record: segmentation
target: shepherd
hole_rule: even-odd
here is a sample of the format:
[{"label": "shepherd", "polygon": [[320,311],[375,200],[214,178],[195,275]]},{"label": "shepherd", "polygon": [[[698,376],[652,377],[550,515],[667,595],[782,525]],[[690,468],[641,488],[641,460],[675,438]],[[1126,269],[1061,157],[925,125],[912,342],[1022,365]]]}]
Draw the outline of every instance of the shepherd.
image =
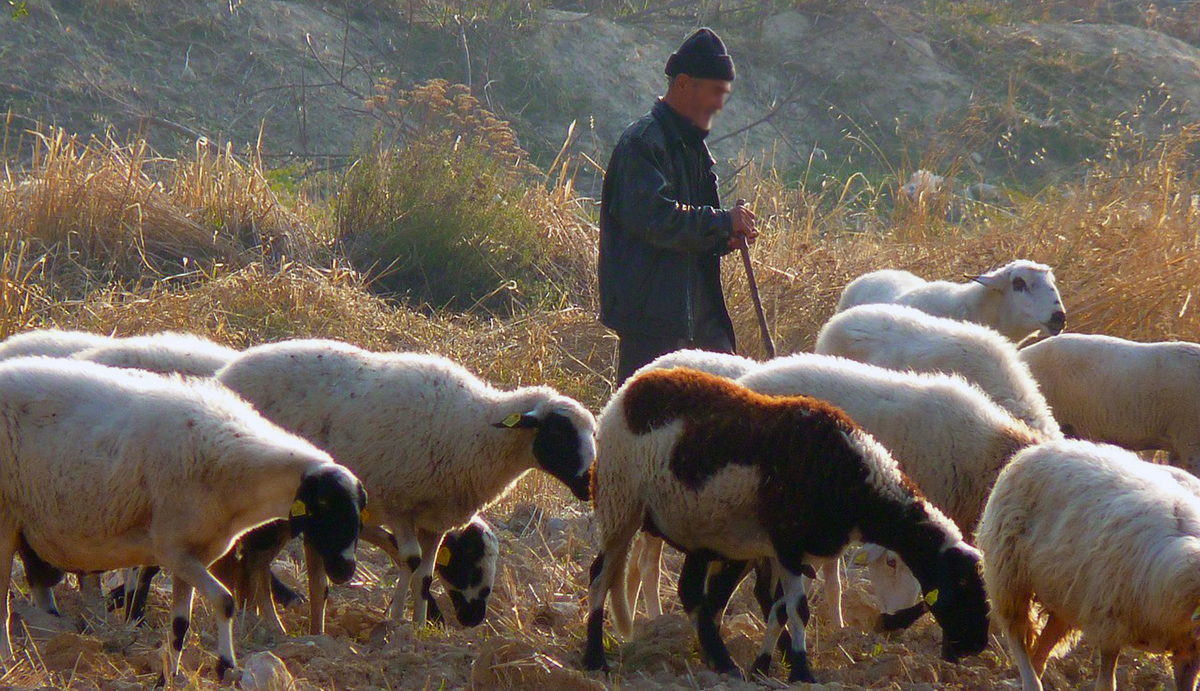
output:
[{"label": "shepherd", "polygon": [[600,320],[620,337],[616,384],[620,384],[642,366],[667,353],[688,347],[732,354],[735,348],[735,336],[721,287],[721,256],[754,242],[757,234],[754,214],[744,204],[721,209],[713,158],[705,142],[714,119],[732,90],[735,67],[721,39],[711,30],[703,27],[687,38],[666,63],[667,91],[646,115],[629,126],[618,140],[604,176],[601,203],[599,263]]}]

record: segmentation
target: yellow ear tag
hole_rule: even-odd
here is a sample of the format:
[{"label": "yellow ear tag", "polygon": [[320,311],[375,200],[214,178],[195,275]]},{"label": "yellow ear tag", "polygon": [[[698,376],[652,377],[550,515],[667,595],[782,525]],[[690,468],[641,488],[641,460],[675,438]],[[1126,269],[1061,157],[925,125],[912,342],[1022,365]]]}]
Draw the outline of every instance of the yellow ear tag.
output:
[{"label": "yellow ear tag", "polygon": [[435,565],[445,567],[450,563],[451,557],[449,549],[445,547],[440,547],[436,555],[435,561]]},{"label": "yellow ear tag", "polygon": [[1198,606],[1193,612],[1191,617],[1192,621],[1200,621],[1200,606]]},{"label": "yellow ear tag", "polygon": [[862,551],[860,551],[854,556],[853,563],[858,566],[867,566],[868,562],[868,557],[866,553]]},{"label": "yellow ear tag", "polygon": [[306,515],[307,511],[306,504],[301,500],[297,499],[291,507],[290,514],[293,517],[298,517]]},{"label": "yellow ear tag", "polygon": [[521,420],[521,414],[515,413],[503,419],[502,423],[505,427],[512,428],[516,426]]},{"label": "yellow ear tag", "polygon": [[883,651],[882,644],[877,642],[871,652],[871,657],[876,657],[880,655]]},{"label": "yellow ear tag", "polygon": [[362,523],[368,523],[371,518],[368,508],[363,508],[360,512],[360,519]]},{"label": "yellow ear tag", "polygon": [[935,589],[928,592],[923,599],[926,605],[931,607],[937,602],[938,598],[938,591],[939,590]]}]

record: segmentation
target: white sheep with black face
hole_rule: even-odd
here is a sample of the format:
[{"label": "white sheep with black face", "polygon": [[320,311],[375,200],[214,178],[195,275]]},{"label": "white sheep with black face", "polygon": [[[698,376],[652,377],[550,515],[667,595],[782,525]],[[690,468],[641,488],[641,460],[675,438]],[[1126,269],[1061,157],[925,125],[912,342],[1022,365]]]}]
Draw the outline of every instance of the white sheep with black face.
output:
[{"label": "white sheep with black face", "polygon": [[[387,549],[386,528],[398,542],[392,555],[402,570],[390,611],[395,619],[403,615],[408,589],[414,598],[413,623],[423,627],[427,617],[427,593],[445,532],[469,523],[476,514],[504,496],[526,472],[538,468],[561,480],[580,500],[588,498],[590,469],[595,456],[595,418],[580,403],[547,387],[525,387],[507,392],[494,388],[455,363],[434,354],[374,353],[335,341],[297,340],[249,348],[216,374],[217,379],[250,402],[269,419],[325,449],[360,477],[371,496],[363,537]],[[454,588],[465,598],[455,604],[459,619],[471,624],[482,618],[495,569],[482,569]],[[312,631],[322,631],[326,590],[321,573],[309,571]]]},{"label": "white sheep with black face", "polygon": [[176,671],[189,622],[193,591],[199,589],[218,620],[218,676],[236,664],[232,634],[233,597],[208,569],[246,531],[289,513],[336,581],[345,582],[354,575],[360,511],[367,499],[358,480],[323,451],[272,424],[230,391],[212,382],[110,368],[86,362],[39,357],[10,359],[0,364],[0,536],[0,620],[4,626],[0,654],[11,658],[7,600],[12,558],[22,540],[48,565],[61,570],[88,573],[158,563],[174,575],[171,671]]},{"label": "white sheep with black face", "polygon": [[897,270],[879,270],[858,277],[844,289],[837,307],[838,312],[863,304],[892,303],[910,306],[935,316],[981,324],[996,330],[1012,341],[1019,342],[1034,332],[1051,335],[1058,334],[1065,326],[1066,316],[1053,272],[1048,266],[1026,260],[1017,260],[992,271],[972,277],[970,281],[962,284],[945,281],[927,281],[907,271]]}]

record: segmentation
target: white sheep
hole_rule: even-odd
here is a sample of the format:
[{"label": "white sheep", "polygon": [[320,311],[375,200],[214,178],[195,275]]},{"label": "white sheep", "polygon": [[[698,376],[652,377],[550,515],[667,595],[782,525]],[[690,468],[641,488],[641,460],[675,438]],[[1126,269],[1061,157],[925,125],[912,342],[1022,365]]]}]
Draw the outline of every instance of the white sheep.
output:
[{"label": "white sheep", "polygon": [[1181,342],[1140,343],[1103,335],[1063,334],[1023,348],[1019,356],[1028,366],[1067,435],[1118,445],[1134,451],[1163,450],[1171,454],[1173,464],[1195,473],[1200,473],[1200,350],[1200,344]]},{"label": "white sheep", "polygon": [[1028,368],[1021,360],[1013,343],[986,326],[933,316],[911,307],[889,304],[871,304],[854,307],[834,315],[819,332],[815,347],[817,353],[838,356],[891,369],[957,374],[979,387],[1003,408],[1049,438],[1061,438],[1061,430]]},{"label": "white sheep", "polygon": [[174,574],[171,671],[175,673],[189,623],[193,589],[199,589],[218,620],[218,676],[236,665],[232,641],[233,596],[207,569],[246,531],[289,513],[340,583],[353,576],[360,510],[366,497],[352,474],[314,446],[266,421],[241,399],[216,383],[162,376],[61,359],[21,358],[0,363],[0,534],[0,620],[5,623],[0,652],[6,659],[13,655],[7,627],[11,560],[22,538],[51,566],[65,571],[94,572],[151,564],[161,565]]},{"label": "white sheep", "polygon": [[112,339],[104,335],[81,331],[73,331],[54,329],[40,329],[21,333],[11,336],[0,343],[0,360],[26,356],[68,357],[80,351],[105,344]]},{"label": "white sheep", "polygon": [[[1042,435],[1007,413],[978,388],[955,375],[901,372],[827,355],[797,354],[758,364],[737,356],[681,351],[663,356],[644,367],[640,372],[671,366],[711,366],[715,361],[720,372],[731,373],[747,368],[738,382],[757,392],[772,395],[809,395],[839,407],[890,451],[906,475],[918,485],[927,498],[968,534],[976,526],[995,476],[1017,451],[1045,440]],[[657,566],[663,543],[645,537],[640,567],[642,592],[658,593]],[[825,593],[835,626],[842,626],[840,571],[831,565],[825,568]],[[887,582],[873,583],[880,604],[899,602],[905,589],[889,588]],[[880,625],[887,627],[896,625],[896,619],[885,616]],[[905,620],[911,612],[883,611]],[[912,576],[900,575],[898,583]]]},{"label": "white sheep", "polygon": [[[528,471],[538,467],[564,482],[580,500],[588,497],[589,470],[595,456],[595,418],[581,404],[547,387],[525,387],[510,391],[497,390],[452,361],[435,355],[370,352],[334,341],[298,340],[247,349],[216,375],[217,379],[244,397],[268,418],[325,449],[359,476],[373,501],[364,522],[366,539],[381,540],[375,529],[386,528],[395,535],[401,573],[390,611],[395,619],[404,613],[406,588],[413,590],[415,624],[423,627],[428,613],[422,593],[428,588],[443,535],[502,497]],[[322,631],[326,595],[321,573],[309,572],[311,630]],[[479,615],[491,591],[491,583],[473,583]]]},{"label": "white sheep", "polygon": [[593,498],[602,547],[591,568],[585,667],[604,669],[603,615],[606,597],[612,592],[615,628],[626,636],[631,629],[630,608],[622,584],[629,544],[643,526],[670,541],[687,555],[678,584],[681,603],[696,625],[701,648],[718,672],[740,674],[723,643],[703,588],[711,561],[748,561],[769,558],[785,592],[769,608],[768,629],[753,671],[765,673],[784,621],[791,632],[790,681],[814,681],[808,664],[804,630],[808,615],[802,575],[812,565],[836,559],[851,539],[864,538],[900,552],[916,572],[944,631],[943,656],[950,661],[981,651],[987,645],[987,610],[979,569],[980,553],[964,543],[955,525],[921,496],[884,448],[834,406],[810,397],[777,397],[760,395],[726,378],[682,367],[645,372],[634,377],[619,389],[600,416]]},{"label": "white sheep", "polygon": [[[984,576],[993,611],[1022,677],[1023,691],[1042,691],[1040,677],[1051,654],[1072,631],[1079,631],[1101,652],[1096,689],[1114,691],[1116,662],[1122,647],[1171,653],[1177,690],[1195,691],[1200,664],[1200,641],[1196,635],[1200,596],[1200,481],[1180,470],[1148,463],[1117,447],[1082,441],[1055,441],[1023,451],[1000,473],[978,529],[978,544],[985,554]],[[1039,609],[1048,618],[1039,635],[1036,629]]]},{"label": "white sheep", "polygon": [[237,355],[238,351],[196,335],[171,332],[112,339],[72,354],[72,358],[114,367],[136,369],[160,373],[176,373],[187,376],[210,377]]},{"label": "white sheep", "polygon": [[1059,334],[1065,326],[1066,316],[1052,270],[1047,266],[1026,260],[1017,260],[990,272],[976,276],[964,284],[941,281],[929,282],[909,272],[900,270],[879,270],[858,277],[845,288],[836,307],[838,312],[863,304],[890,303],[907,305],[936,316],[981,324],[994,329],[1014,342],[1019,342],[1031,333]]}]

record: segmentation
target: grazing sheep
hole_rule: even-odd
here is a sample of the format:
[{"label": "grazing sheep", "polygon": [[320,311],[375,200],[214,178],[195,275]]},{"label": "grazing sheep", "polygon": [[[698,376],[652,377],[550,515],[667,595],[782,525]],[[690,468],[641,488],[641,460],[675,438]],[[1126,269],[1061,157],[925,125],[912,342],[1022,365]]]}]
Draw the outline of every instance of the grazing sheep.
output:
[{"label": "grazing sheep", "polygon": [[[955,375],[901,372],[827,355],[795,354],[749,368],[743,358],[708,353],[692,358],[692,364],[720,361],[719,368],[726,373],[747,365],[748,371],[737,380],[752,390],[769,395],[806,395],[824,400],[840,408],[889,450],[907,476],[917,484],[928,499],[969,535],[977,523],[995,476],[1016,452],[1044,440],[1042,436],[998,406],[979,389]],[[648,594],[658,591],[657,566],[662,542],[646,539],[641,558],[641,589]],[[840,605],[840,571],[831,566],[825,569],[825,594],[836,626],[843,626]],[[687,364],[690,351],[668,354],[644,367],[642,372],[673,364]],[[894,603],[902,597],[903,589],[897,591],[884,583],[873,583],[879,603]],[[910,618],[912,611],[885,610],[880,625],[888,629]],[[908,571],[903,563],[897,568]]]},{"label": "grazing sheep", "polygon": [[238,351],[195,335],[171,332],[164,332],[148,335],[111,339],[92,347],[73,353],[71,357],[113,367],[142,370],[166,374],[177,373],[182,375],[209,377],[235,357]]},{"label": "grazing sheep", "polygon": [[[1125,449],[1082,441],[1055,441],[1023,451],[1000,473],[978,529],[978,543],[987,555],[983,573],[992,608],[1020,672],[1024,691],[1042,691],[1040,677],[1051,654],[1071,631],[1079,631],[1101,652],[1097,690],[1115,690],[1115,666],[1122,647],[1171,653],[1177,690],[1194,691],[1200,671],[1200,641],[1197,637],[1197,605],[1200,601],[1200,481],[1180,470],[1144,462]],[[1048,619],[1038,635],[1035,602]]]},{"label": "grazing sheep", "polygon": [[0,621],[5,622],[0,651],[6,659],[13,655],[7,628],[11,560],[21,539],[55,569],[87,573],[151,564],[161,565],[174,575],[171,671],[176,672],[189,623],[193,590],[199,588],[218,620],[218,676],[235,665],[232,637],[233,597],[207,568],[230,549],[240,534],[289,512],[338,583],[354,575],[360,511],[366,499],[358,480],[321,450],[270,423],[228,390],[215,384],[60,359],[22,358],[0,363],[0,531],[0,591]]},{"label": "grazing sheep", "polygon": [[1061,431],[1029,370],[1020,359],[1016,347],[997,332],[985,326],[933,316],[911,307],[888,304],[872,304],[854,307],[833,316],[820,330],[815,347],[817,353],[838,356],[891,369],[957,374],[979,387],[1003,408],[1049,438],[1061,438]]},{"label": "grazing sheep", "polygon": [[[360,477],[372,496],[365,537],[376,544],[387,543],[374,529],[388,528],[399,543],[394,557],[402,570],[390,611],[394,619],[403,616],[407,587],[413,591],[415,624],[423,627],[427,616],[425,593],[432,577],[438,548],[447,530],[466,524],[475,514],[499,499],[528,471],[538,467],[564,482],[579,499],[587,499],[589,471],[594,457],[595,418],[581,404],[546,387],[527,387],[508,392],[493,388],[450,360],[432,355],[370,352],[341,343],[309,340],[265,345],[245,351],[217,373],[217,379],[244,397],[268,418],[330,452]],[[477,586],[477,596],[458,613],[471,619],[482,616],[492,584],[483,580],[495,574],[482,569],[462,593]],[[309,573],[312,631],[322,631],[326,592],[321,573]]]},{"label": "grazing sheep", "polygon": [[783,624],[791,630],[790,681],[812,681],[803,631],[809,615],[802,577],[813,565],[837,558],[851,539],[863,538],[902,553],[917,575],[944,630],[943,655],[948,661],[981,651],[987,645],[987,610],[979,569],[980,553],[964,543],[958,529],[918,492],[881,445],[832,405],[807,397],[774,397],[758,394],[727,379],[684,367],[641,373],[621,388],[601,413],[592,493],[602,544],[591,570],[587,645],[584,662],[589,669],[604,669],[603,616],[606,597],[612,591],[614,624],[626,636],[631,628],[629,603],[621,586],[630,541],[643,525],[686,553],[678,590],[683,606],[695,624],[702,649],[717,671],[740,674],[724,645],[703,589],[711,561],[770,559],[784,591],[769,609],[767,633],[753,671],[765,673]]},{"label": "grazing sheep", "polygon": [[929,282],[907,271],[893,270],[874,271],[857,278],[844,289],[837,307],[837,313],[862,304],[891,303],[907,305],[936,316],[981,324],[995,330],[1017,343],[1033,332],[1057,334],[1064,328],[1066,317],[1052,270],[1048,266],[1025,260],[1017,260],[988,273],[972,277],[970,282],[963,284],[940,281]]},{"label": "grazing sheep", "polygon": [[0,343],[0,361],[18,357],[27,356],[68,357],[80,351],[108,343],[111,339],[104,335],[80,331],[70,331],[54,329],[44,329],[25,332],[11,336]]},{"label": "grazing sheep", "polygon": [[1021,349],[1020,356],[1034,376],[1064,429],[1069,435],[1118,445],[1134,451],[1163,450],[1170,453],[1172,464],[1194,473],[1200,473],[1200,350],[1200,344],[1181,342],[1141,343],[1103,335],[1063,334]]}]

